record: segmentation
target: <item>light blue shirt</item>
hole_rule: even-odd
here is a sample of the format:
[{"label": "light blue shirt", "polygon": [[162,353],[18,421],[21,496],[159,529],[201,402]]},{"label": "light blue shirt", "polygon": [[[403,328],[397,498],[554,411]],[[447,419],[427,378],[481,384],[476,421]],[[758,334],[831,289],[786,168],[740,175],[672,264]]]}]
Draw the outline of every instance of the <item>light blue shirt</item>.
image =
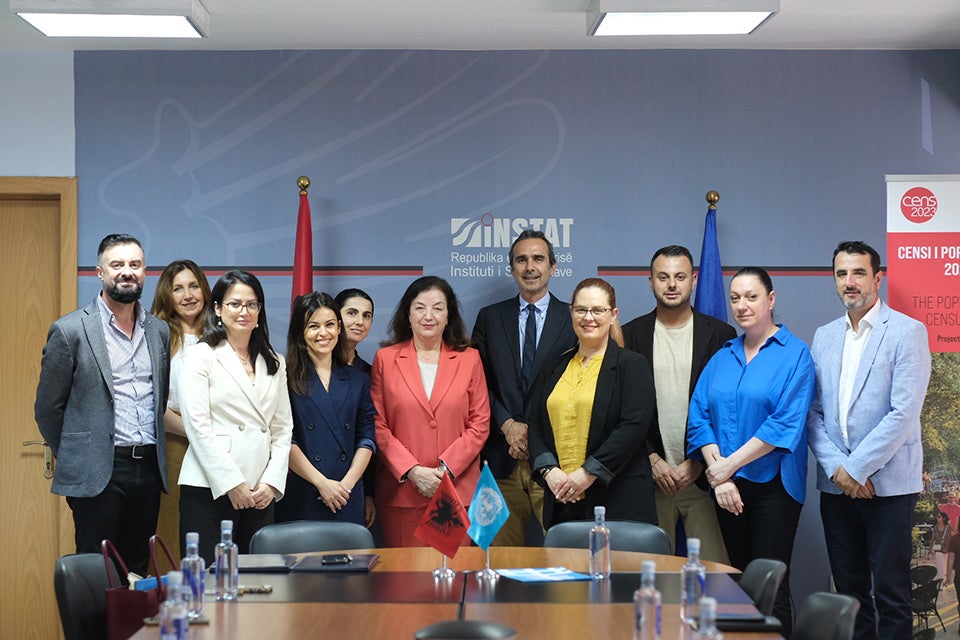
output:
[{"label": "light blue shirt", "polygon": [[735,476],[757,483],[772,481],[779,472],[785,491],[801,504],[805,498],[807,463],[806,417],[815,393],[815,369],[809,348],[783,325],[761,348],[748,365],[745,357],[743,336],[727,342],[710,360],[699,378],[691,401],[688,422],[688,457],[702,461],[701,447],[715,443],[724,457],[730,455],[753,437],[774,446],[774,450],[739,469]]},{"label": "light blue shirt", "polygon": [[114,314],[104,302],[102,296],[98,296],[99,310],[112,372],[114,417],[115,423],[115,446],[127,446],[156,443],[156,433],[151,362],[144,329],[145,312],[141,304],[136,304],[136,319],[132,338],[127,336],[117,325]]},{"label": "light blue shirt", "polygon": [[[550,295],[546,294],[540,298],[537,302],[533,303],[536,309],[536,326],[537,334],[536,343],[538,346],[544,325],[546,316],[550,303]],[[526,324],[528,312],[527,307],[529,303],[524,300],[522,296],[518,298],[520,303],[519,310],[519,342],[521,349],[521,360],[526,331]]]}]

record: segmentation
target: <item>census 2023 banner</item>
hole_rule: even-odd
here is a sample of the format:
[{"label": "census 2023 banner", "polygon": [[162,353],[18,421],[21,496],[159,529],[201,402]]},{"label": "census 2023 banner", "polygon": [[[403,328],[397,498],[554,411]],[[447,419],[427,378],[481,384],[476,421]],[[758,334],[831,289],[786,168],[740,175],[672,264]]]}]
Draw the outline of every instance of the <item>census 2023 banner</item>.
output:
[{"label": "census 2023 banner", "polygon": [[960,352],[960,175],[920,176],[888,175],[887,180],[887,232],[888,297],[892,307],[917,319],[927,326],[931,352]]}]

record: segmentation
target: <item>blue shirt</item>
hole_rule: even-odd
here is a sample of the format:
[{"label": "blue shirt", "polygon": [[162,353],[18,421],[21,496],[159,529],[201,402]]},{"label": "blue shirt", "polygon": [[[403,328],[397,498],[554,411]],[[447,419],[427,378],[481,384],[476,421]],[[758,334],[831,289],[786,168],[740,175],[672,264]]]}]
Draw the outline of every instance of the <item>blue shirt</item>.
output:
[{"label": "blue shirt", "polygon": [[753,437],[774,446],[774,450],[739,469],[735,476],[754,482],[769,482],[780,473],[783,486],[790,496],[802,504],[805,497],[807,466],[806,417],[815,392],[815,369],[809,348],[783,325],[760,349],[750,363],[746,363],[743,336],[727,342],[710,360],[699,378],[691,401],[688,420],[688,457],[702,461],[701,447],[715,443],[724,457],[729,456]]},{"label": "blue shirt", "polygon": [[156,432],[151,357],[149,352],[144,330],[145,312],[141,304],[136,303],[136,318],[132,337],[128,337],[118,326],[114,315],[102,298],[98,296],[100,316],[111,367],[113,390],[113,403],[115,423],[115,446],[126,446],[156,443]]}]

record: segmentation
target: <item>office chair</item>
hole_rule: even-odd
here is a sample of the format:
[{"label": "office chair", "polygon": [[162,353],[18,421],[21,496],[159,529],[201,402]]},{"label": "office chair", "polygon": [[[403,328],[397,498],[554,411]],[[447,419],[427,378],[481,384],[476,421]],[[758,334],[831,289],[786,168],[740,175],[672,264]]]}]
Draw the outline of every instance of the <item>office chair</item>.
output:
[{"label": "office chair", "polygon": [[250,553],[263,554],[271,553],[288,554],[334,550],[371,548],[375,546],[371,533],[364,527],[355,523],[327,521],[297,521],[267,525],[255,532],[250,541]]},{"label": "office chair", "polygon": [[516,638],[516,630],[503,624],[488,621],[470,620],[454,620],[435,623],[417,630],[414,634],[415,640],[471,640],[502,639],[507,640]]},{"label": "office chair", "polygon": [[[64,634],[66,640],[100,640],[106,637],[106,600],[105,591],[110,585],[110,580],[106,571],[103,555],[98,553],[85,553],[63,556],[55,561],[54,583],[57,602]],[[111,562],[110,567],[115,583],[119,584],[119,578]]]},{"label": "office chair", "polygon": [[[665,531],[656,525],[643,522],[608,520],[605,525],[611,530],[611,550],[653,553],[667,555],[671,554],[671,545],[669,536]],[[546,532],[543,543],[544,547],[559,548],[589,548],[589,531],[595,524],[591,521],[577,521],[561,523],[553,526]]]},{"label": "office chair", "polygon": [[855,621],[860,604],[855,598],[841,594],[818,592],[809,595],[804,601],[800,608],[792,635],[792,640],[852,640]]},{"label": "office chair", "polygon": [[739,581],[739,586],[751,599],[759,611],[765,616],[772,615],[774,605],[777,593],[786,573],[787,568],[784,562],[778,560],[757,558],[751,561],[744,570]]}]

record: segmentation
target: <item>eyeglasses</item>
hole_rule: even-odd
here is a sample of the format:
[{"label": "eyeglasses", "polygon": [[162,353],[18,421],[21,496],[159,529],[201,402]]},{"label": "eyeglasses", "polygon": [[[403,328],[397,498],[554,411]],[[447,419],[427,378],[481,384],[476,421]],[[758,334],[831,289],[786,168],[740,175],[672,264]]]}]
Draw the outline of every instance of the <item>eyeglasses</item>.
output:
[{"label": "eyeglasses", "polygon": [[571,308],[574,315],[579,318],[583,318],[589,313],[595,318],[601,317],[612,309],[610,308],[597,307],[591,308],[577,306]]},{"label": "eyeglasses", "polygon": [[251,313],[256,313],[263,307],[258,301],[252,301],[245,303],[239,301],[233,300],[232,301],[224,302],[223,305],[230,308],[233,312],[239,312],[245,308]]}]

